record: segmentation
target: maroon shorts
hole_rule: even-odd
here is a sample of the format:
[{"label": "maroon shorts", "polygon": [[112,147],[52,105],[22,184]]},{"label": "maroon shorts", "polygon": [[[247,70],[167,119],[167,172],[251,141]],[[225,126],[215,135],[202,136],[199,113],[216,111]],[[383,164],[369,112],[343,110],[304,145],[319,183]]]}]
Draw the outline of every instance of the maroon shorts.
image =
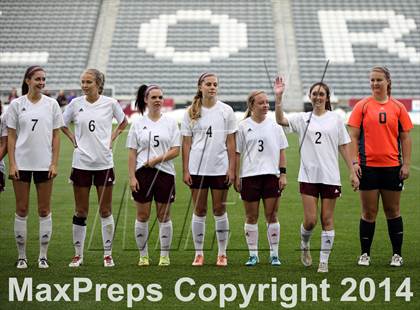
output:
[{"label": "maroon shorts", "polygon": [[318,198],[319,196],[323,199],[324,198],[329,199],[333,199],[337,198],[341,196],[341,186],[334,185],[330,185],[319,183],[311,183],[299,182],[300,186],[300,193],[316,197]]},{"label": "maroon shorts", "polygon": [[113,168],[102,170],[85,170],[74,168],[73,167],[71,172],[70,179],[74,186],[81,187],[89,187],[93,184],[96,186],[112,186],[115,182],[115,177]]},{"label": "maroon shorts", "polygon": [[1,171],[0,174],[0,192],[4,191],[5,185],[5,177],[3,173]]},{"label": "maroon shorts", "polygon": [[175,199],[175,179],[174,175],[169,174],[159,170],[155,168],[151,168],[141,167],[136,171],[135,175],[140,187],[139,191],[131,193],[135,201],[142,203],[150,202],[153,200],[160,203],[172,203]]},{"label": "maroon shorts", "polygon": [[36,184],[48,181],[50,178],[48,177],[49,171],[33,171],[23,170],[19,170],[19,181],[25,182],[27,183],[31,183],[32,176],[33,174],[34,183]]},{"label": "maroon shorts", "polygon": [[207,189],[209,188],[219,190],[225,190],[229,188],[229,187],[226,182],[226,175],[214,176],[192,175],[191,176],[192,180],[192,184],[190,186],[191,189]]},{"label": "maroon shorts", "polygon": [[262,199],[278,197],[282,194],[279,188],[279,178],[275,175],[268,174],[266,175],[260,175],[241,178],[241,196],[242,200],[251,202],[258,201]]}]

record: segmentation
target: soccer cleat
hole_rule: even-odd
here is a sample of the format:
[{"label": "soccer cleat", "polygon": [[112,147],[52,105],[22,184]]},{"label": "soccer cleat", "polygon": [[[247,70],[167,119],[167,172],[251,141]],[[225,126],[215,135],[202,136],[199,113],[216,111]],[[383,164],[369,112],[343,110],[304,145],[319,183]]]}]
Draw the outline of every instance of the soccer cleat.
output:
[{"label": "soccer cleat", "polygon": [[149,258],[148,256],[140,256],[138,264],[138,266],[145,267],[143,266],[148,266],[150,265]]},{"label": "soccer cleat", "polygon": [[170,260],[169,256],[160,256],[159,264],[157,265],[162,266],[169,266],[170,264]]},{"label": "soccer cleat", "polygon": [[217,259],[216,266],[223,267],[227,266],[227,256],[225,255],[221,255],[217,257]]},{"label": "soccer cleat", "polygon": [[199,254],[200,255],[196,255],[192,264],[192,266],[203,266],[204,264],[204,256]]},{"label": "soccer cleat", "polygon": [[317,272],[320,273],[327,273],[328,271],[328,262],[320,262],[318,268]]},{"label": "soccer cleat", "polygon": [[17,260],[16,264],[16,268],[19,269],[26,269],[28,268],[27,259],[21,259],[21,258]]},{"label": "soccer cleat", "polygon": [[310,267],[312,264],[312,259],[309,246],[305,247],[301,245],[301,260],[302,264],[306,267]]},{"label": "soccer cleat", "polygon": [[83,258],[81,256],[77,255],[73,257],[71,263],[70,262],[69,267],[73,267],[72,268],[81,266],[83,263]]},{"label": "soccer cleat", "polygon": [[45,257],[43,257],[39,259],[38,262],[38,268],[42,269],[46,269],[49,268],[48,261]]},{"label": "soccer cleat", "polygon": [[254,255],[251,255],[248,260],[245,264],[245,266],[256,266],[259,261],[259,260],[258,256]]},{"label": "soccer cleat", "polygon": [[280,266],[281,264],[281,263],[278,257],[276,256],[270,256],[270,257],[269,261],[272,266]]},{"label": "soccer cleat", "polygon": [[395,267],[401,267],[403,264],[403,259],[400,255],[396,254],[394,254],[391,259],[390,266]]},{"label": "soccer cleat", "polygon": [[105,267],[114,267],[115,265],[113,259],[111,255],[106,255],[108,256],[104,256],[103,260],[104,266]]},{"label": "soccer cleat", "polygon": [[358,263],[359,266],[369,266],[370,264],[370,258],[367,253],[363,253],[359,258]]}]

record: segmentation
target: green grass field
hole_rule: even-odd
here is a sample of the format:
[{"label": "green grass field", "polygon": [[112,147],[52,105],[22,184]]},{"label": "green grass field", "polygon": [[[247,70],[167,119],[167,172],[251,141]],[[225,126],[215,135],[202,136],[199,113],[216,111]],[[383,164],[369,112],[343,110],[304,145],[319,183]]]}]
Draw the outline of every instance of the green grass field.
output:
[{"label": "green grass field", "polygon": [[[319,260],[319,251],[313,250],[314,266],[305,269],[300,263],[299,230],[303,212],[297,188],[298,158],[296,135],[288,135],[290,147],[287,152],[288,168],[288,186],[281,199],[279,215],[281,226],[280,254],[282,262],[281,267],[271,267],[268,263],[268,246],[262,212],[260,212],[260,264],[254,268],[243,267],[248,255],[243,231],[244,215],[242,203],[234,190],[230,189],[228,211],[231,229],[230,243],[228,248],[229,266],[221,269],[214,266],[217,252],[211,211],[207,214],[206,265],[202,268],[192,268],[191,264],[194,254],[190,231],[191,210],[189,206],[190,194],[179,173],[177,177],[176,200],[172,208],[172,220],[175,225],[170,267],[158,267],[159,251],[157,222],[151,221],[152,232],[149,243],[149,251],[152,261],[152,266],[144,268],[137,267],[138,255],[134,238],[135,211],[127,186],[127,151],[124,146],[126,133],[117,140],[114,146],[114,156],[117,178],[113,199],[113,212],[116,223],[116,232],[113,251],[116,268],[106,269],[102,266],[102,244],[95,192],[91,193],[91,204],[85,249],[84,265],[77,270],[67,267],[73,255],[72,236],[72,218],[74,206],[72,188],[67,179],[70,171],[72,151],[71,145],[62,134],[59,175],[55,180],[52,203],[53,234],[49,249],[50,269],[39,270],[36,263],[38,256],[38,221],[35,191],[32,187],[29,218],[27,252],[30,267],[26,270],[18,270],[13,266],[18,255],[13,234],[14,210],[14,195],[11,183],[7,180],[7,190],[0,195],[0,252],[0,309],[125,309],[128,304],[128,289],[140,300],[133,302],[133,307],[143,309],[214,309],[224,304],[220,303],[221,293],[233,302],[225,302],[225,308],[232,309],[246,306],[251,309],[278,309],[287,307],[297,309],[359,309],[363,306],[368,306],[372,309],[420,309],[420,238],[418,229],[420,222],[420,127],[416,126],[412,132],[413,144],[411,178],[406,182],[401,201],[401,206],[405,229],[403,253],[405,263],[402,268],[394,269],[388,266],[392,253],[385,220],[382,210],[378,217],[372,252],[372,265],[367,268],[357,267],[356,262],[359,252],[358,227],[360,210],[359,195],[351,191],[346,170],[342,168],[343,192],[342,198],[338,200],[335,215],[336,238],[330,260],[330,273],[320,275],[315,271]],[[9,301],[9,281],[16,277],[20,287],[25,278],[32,278],[33,298],[29,301]],[[91,292],[80,294],[79,301],[74,301],[73,289],[76,278],[89,278],[81,286],[90,280],[93,286]],[[185,276],[195,281],[195,285],[184,283],[180,291],[185,297],[194,292],[195,296],[191,301],[182,302],[175,294],[176,283]],[[409,301],[395,295],[404,278],[409,278],[412,295]],[[65,291],[71,301],[36,301],[42,299],[48,300],[48,290],[46,284],[51,286],[51,300],[60,299],[59,291]],[[307,289],[307,296],[301,292],[304,280],[317,286],[317,294],[312,299],[312,291]],[[320,228],[318,224],[311,243],[313,249],[320,249]],[[241,289],[248,291],[257,285],[247,306],[241,294]],[[323,298],[320,286],[323,280],[330,286]],[[146,287],[151,284],[160,285],[157,296]],[[346,291],[356,301],[341,301]],[[94,285],[105,284],[103,289],[96,293]],[[354,288],[346,278],[354,278]],[[146,292],[141,301],[141,285]],[[177,172],[181,170],[177,159]],[[263,290],[262,284],[267,284],[267,289]]]}]

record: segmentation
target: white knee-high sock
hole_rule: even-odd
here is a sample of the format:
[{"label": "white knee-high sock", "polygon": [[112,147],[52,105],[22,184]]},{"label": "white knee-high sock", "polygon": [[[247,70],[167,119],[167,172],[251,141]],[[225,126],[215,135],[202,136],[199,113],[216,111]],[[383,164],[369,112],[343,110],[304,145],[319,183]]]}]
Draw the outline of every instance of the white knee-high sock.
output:
[{"label": "white knee-high sock", "polygon": [[39,233],[40,249],[39,258],[47,258],[47,254],[49,242],[51,238],[52,232],[52,218],[51,213],[44,217],[39,217]]},{"label": "white knee-high sock", "polygon": [[135,237],[137,246],[140,252],[140,256],[148,256],[148,233],[149,235],[148,226],[148,221],[144,222],[138,221],[136,218],[135,225]]},{"label": "white knee-high sock", "polygon": [[303,225],[302,223],[300,228],[301,238],[301,243],[302,247],[307,248],[309,247],[310,243],[310,239],[313,232],[313,228],[312,230],[306,230]]},{"label": "white knee-high sock", "polygon": [[229,236],[229,223],[227,215],[227,213],[222,214],[224,215],[218,216],[214,216],[215,222],[216,235],[218,243],[218,256],[225,255],[226,257],[226,252]]},{"label": "white knee-high sock", "polygon": [[203,255],[203,251],[205,235],[205,226],[206,216],[201,217],[194,214],[193,213],[192,220],[192,233],[195,250],[195,255]]},{"label": "white knee-high sock", "polygon": [[334,242],[335,232],[334,230],[326,231],[323,230],[321,234],[321,243],[320,258],[320,262],[326,262],[327,264],[331,251]]},{"label": "white knee-high sock", "polygon": [[169,253],[171,246],[173,231],[173,227],[171,219],[167,222],[161,223],[159,221],[159,234],[161,250],[160,255],[163,256],[169,256]]},{"label": "white knee-high sock", "polygon": [[270,256],[274,256],[278,257],[278,249],[280,237],[280,224],[281,223],[278,222],[274,223],[267,223],[267,236],[270,248]]},{"label": "white knee-high sock", "polygon": [[75,255],[78,256],[83,257],[84,248],[84,244],[86,235],[86,219],[87,218],[74,216],[73,219],[72,233],[73,235],[73,243],[75,250]]},{"label": "white knee-high sock", "polygon": [[258,256],[258,224],[251,224],[245,223],[244,228],[246,240],[248,247],[250,256]]},{"label": "white knee-high sock", "polygon": [[26,259],[26,251],[27,229],[27,215],[26,217],[22,217],[16,214],[15,215],[14,230],[16,243],[18,252],[18,258],[21,259]]},{"label": "white knee-high sock", "polygon": [[104,252],[104,256],[112,255],[112,245],[114,234],[114,227],[115,227],[113,215],[111,213],[111,215],[105,218],[101,217],[102,231],[102,236]]}]

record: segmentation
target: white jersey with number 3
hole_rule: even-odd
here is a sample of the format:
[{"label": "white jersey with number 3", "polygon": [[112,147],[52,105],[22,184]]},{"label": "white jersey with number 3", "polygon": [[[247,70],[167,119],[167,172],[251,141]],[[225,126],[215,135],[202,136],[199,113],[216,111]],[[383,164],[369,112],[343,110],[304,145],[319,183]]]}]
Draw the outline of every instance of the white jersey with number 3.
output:
[{"label": "white jersey with number 3", "polygon": [[52,142],[53,130],[61,128],[64,125],[61,110],[56,100],[47,96],[43,95],[37,103],[33,103],[24,95],[12,101],[7,112],[7,127],[16,130],[15,160],[18,170],[43,171],[48,171],[52,160]]},{"label": "white jersey with number 3", "polygon": [[236,136],[237,147],[236,151],[241,154],[242,161],[240,177],[245,177],[269,174],[279,175],[280,150],[284,149],[288,147],[288,143],[282,127],[275,122],[274,120],[267,118],[262,122],[258,123],[252,120],[250,116],[239,123],[239,129]]},{"label": "white jersey with number 3", "polygon": [[85,170],[105,170],[113,167],[113,156],[111,147],[112,125],[112,121],[114,117],[119,124],[124,120],[125,115],[120,105],[115,99],[101,95],[97,101],[93,103],[89,103],[84,96],[78,97],[72,100],[63,113],[65,125],[67,128],[72,120],[75,125],[75,137],[78,148],[74,148],[72,167]]},{"label": "white jersey with number 3", "polygon": [[[173,119],[163,114],[158,121],[152,121],[147,115],[139,118],[132,124],[128,134],[126,146],[129,148],[137,150],[136,170],[144,165],[144,163],[167,152],[171,147],[180,147],[180,133],[177,122]],[[175,175],[175,168],[172,160],[168,160],[156,165],[155,168],[169,174]]]},{"label": "white jersey with number 3", "polygon": [[196,121],[192,122],[188,114],[188,108],[186,111],[181,126],[181,132],[183,136],[192,136],[192,142],[189,160],[189,173],[192,175],[226,175],[228,168],[228,157],[226,143],[227,135],[237,132],[236,119],[232,108],[228,105],[218,100],[212,108],[201,107],[201,117]]},{"label": "white jersey with number 3", "polygon": [[[323,115],[319,116],[313,114],[309,121],[310,112],[304,112],[288,117],[289,126],[291,131],[298,133],[301,147],[301,154],[300,167],[298,179],[299,182],[314,183],[319,183],[331,185],[341,185],[338,157],[338,146],[350,143],[351,140],[345,127],[344,122],[338,114],[327,110]],[[309,125],[303,143],[302,140],[308,121]]]}]

